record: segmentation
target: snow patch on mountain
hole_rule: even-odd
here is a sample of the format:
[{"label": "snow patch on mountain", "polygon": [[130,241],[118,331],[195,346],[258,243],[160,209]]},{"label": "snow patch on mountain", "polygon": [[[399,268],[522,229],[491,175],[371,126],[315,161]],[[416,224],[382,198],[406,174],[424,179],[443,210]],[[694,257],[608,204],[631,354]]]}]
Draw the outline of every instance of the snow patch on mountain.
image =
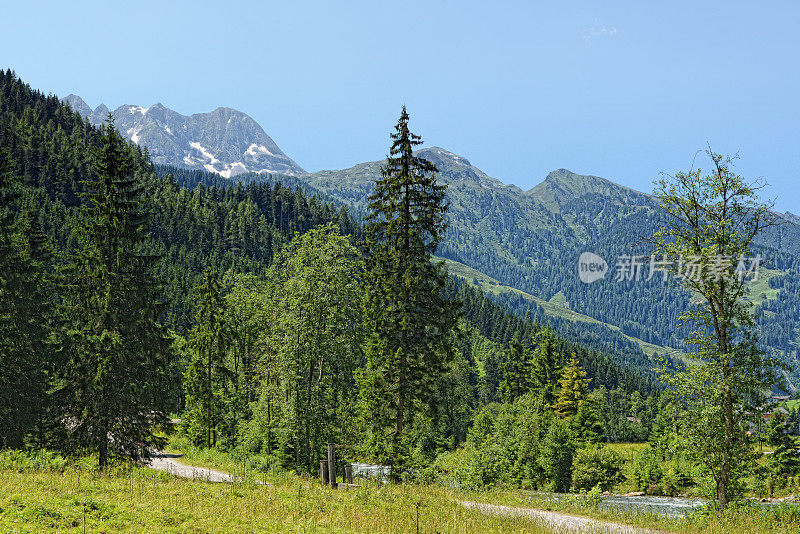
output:
[{"label": "snow patch on mountain", "polygon": [[252,156],[256,156],[260,153],[268,155],[274,155],[265,147],[254,143],[250,145],[245,153]]},{"label": "snow patch on mountain", "polygon": [[[193,148],[198,151],[207,159],[213,164],[220,162],[209,150],[204,147],[198,142],[190,142],[189,145]],[[210,172],[215,172],[214,170]]]},{"label": "snow patch on mountain", "polygon": [[126,133],[127,133],[128,138],[133,142],[137,144],[139,144],[140,140],[138,133],[139,134],[141,130],[141,127],[132,127],[134,128],[129,128]]}]

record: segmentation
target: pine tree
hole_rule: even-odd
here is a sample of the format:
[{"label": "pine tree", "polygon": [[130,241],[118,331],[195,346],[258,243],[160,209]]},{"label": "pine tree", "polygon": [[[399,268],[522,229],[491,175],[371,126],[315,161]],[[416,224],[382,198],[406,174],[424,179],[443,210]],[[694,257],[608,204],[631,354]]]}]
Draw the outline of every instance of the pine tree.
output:
[{"label": "pine tree", "polygon": [[774,413],[767,426],[766,433],[766,442],[770,445],[776,446],[784,441],[785,429],[786,423],[785,419],[781,413]]},{"label": "pine tree", "polygon": [[557,413],[562,416],[572,416],[577,414],[582,405],[586,401],[590,379],[586,378],[587,374],[581,366],[574,354],[563,370],[559,382],[560,387],[554,408]]},{"label": "pine tree", "polygon": [[27,441],[40,447],[45,445],[43,431],[31,436],[37,426],[41,429],[49,398],[47,393],[56,361],[51,352],[56,352],[50,342],[50,336],[55,324],[54,282],[50,267],[51,254],[49,246],[33,213],[18,214],[21,200],[17,181],[10,169],[11,165],[4,152],[0,152],[0,446],[20,447]]},{"label": "pine tree", "polygon": [[443,264],[430,261],[445,231],[447,205],[444,185],[437,184],[435,165],[413,154],[413,147],[422,144],[421,138],[410,131],[408,125],[409,116],[404,107],[393,134],[390,154],[369,200],[369,212],[365,220],[364,262],[365,266],[364,308],[365,328],[368,337],[365,349],[367,363],[360,377],[361,397],[364,418],[371,432],[370,453],[392,466],[393,475],[398,476],[404,462],[405,428],[414,415],[430,403],[433,381],[444,369],[452,354],[450,339],[455,324],[456,306],[444,299],[442,292],[447,280]]},{"label": "pine tree", "polygon": [[27,358],[20,353],[16,341],[20,338],[16,321],[19,312],[16,304],[19,294],[14,278],[14,273],[20,271],[21,255],[18,232],[12,231],[13,215],[12,206],[18,196],[14,186],[15,180],[7,166],[9,166],[4,152],[0,154],[0,209],[0,447],[17,446],[21,443],[22,429],[18,417],[19,408],[24,404],[23,380],[27,367]]},{"label": "pine tree", "polygon": [[485,355],[483,362],[483,375],[480,380],[481,388],[481,400],[482,404],[488,404],[499,400],[498,396],[500,390],[500,386],[502,382],[502,372],[500,363],[498,361],[499,357],[494,350],[490,350]]},{"label": "pine tree", "polygon": [[191,331],[188,343],[189,361],[184,376],[184,388],[186,395],[185,426],[186,432],[196,444],[204,442],[209,449],[216,441],[216,432],[221,420],[222,402],[223,391],[230,374],[224,363],[229,339],[228,330],[225,320],[225,304],[215,272],[207,269],[203,274],[202,283],[196,287],[195,306],[195,323]]},{"label": "pine tree", "polygon": [[501,384],[501,393],[503,402],[510,403],[528,392],[531,386],[532,378],[532,362],[530,353],[525,348],[518,334],[515,335],[508,347],[504,351],[505,359],[503,367],[503,380]]},{"label": "pine tree", "polygon": [[590,401],[583,401],[580,405],[576,414],[570,419],[570,425],[573,438],[577,443],[596,443],[600,442],[604,434],[603,427],[596,410]]},{"label": "pine tree", "polygon": [[160,297],[160,289],[153,273],[158,257],[146,252],[148,244],[146,229],[147,214],[142,207],[140,181],[134,173],[133,151],[113,127],[111,117],[100,131],[99,144],[94,153],[94,177],[85,181],[79,232],[82,246],[67,271],[69,290],[65,300],[70,320],[65,341],[68,358],[64,376],[65,420],[79,445],[98,452],[100,468],[105,467],[111,454],[139,460],[162,442],[153,433],[155,428],[166,421],[165,406],[168,387],[167,370],[169,355],[167,340],[159,320],[163,307]]},{"label": "pine tree", "polygon": [[533,355],[532,372],[532,388],[538,390],[546,404],[552,405],[555,400],[556,386],[558,382],[559,373],[558,364],[558,356],[555,345],[555,341],[549,329],[544,329],[537,334],[536,345]]}]

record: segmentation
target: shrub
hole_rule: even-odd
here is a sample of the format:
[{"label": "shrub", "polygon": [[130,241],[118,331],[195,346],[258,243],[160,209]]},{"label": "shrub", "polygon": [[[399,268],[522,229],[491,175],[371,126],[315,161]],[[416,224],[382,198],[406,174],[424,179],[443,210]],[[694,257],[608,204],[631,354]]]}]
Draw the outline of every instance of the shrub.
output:
[{"label": "shrub", "polygon": [[649,494],[658,494],[662,493],[661,486],[664,475],[659,459],[658,454],[649,445],[637,455],[634,462],[633,469],[633,482],[639,491],[644,491]]},{"label": "shrub", "polygon": [[686,462],[680,460],[670,465],[663,477],[663,489],[665,493],[674,494],[684,491],[694,484],[691,468]]},{"label": "shrub", "polygon": [[62,456],[56,452],[48,450],[37,450],[29,451],[12,449],[10,450],[0,451],[0,468],[12,470],[19,472],[53,471],[62,472],[66,468],[68,461]]},{"label": "shrub", "polygon": [[574,457],[572,469],[572,478],[574,489],[588,490],[598,487],[602,490],[611,490],[614,486],[622,481],[622,470],[623,460],[619,454],[603,446],[592,446],[578,450]]},{"label": "shrub", "polygon": [[564,492],[569,490],[572,476],[573,457],[575,448],[570,436],[568,424],[562,420],[554,420],[542,445],[539,460],[541,466],[550,483],[551,489],[557,492]]}]

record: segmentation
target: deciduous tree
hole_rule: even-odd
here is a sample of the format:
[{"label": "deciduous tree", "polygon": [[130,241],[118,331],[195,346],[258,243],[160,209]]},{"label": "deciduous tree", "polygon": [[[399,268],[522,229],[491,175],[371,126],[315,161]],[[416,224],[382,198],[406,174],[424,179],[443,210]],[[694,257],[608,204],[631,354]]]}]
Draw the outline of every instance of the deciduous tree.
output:
[{"label": "deciduous tree", "polygon": [[[747,297],[747,278],[739,267],[750,268],[756,236],[777,221],[770,205],[758,201],[758,184],[750,184],[731,170],[732,159],[708,150],[712,171],[704,175],[700,169],[665,177],[657,182],[655,194],[670,220],[649,240],[653,245],[653,253],[673,259],[668,266],[677,281],[697,298],[697,305],[686,311],[681,319],[693,329],[686,341],[694,350],[688,355],[692,361],[680,373],[663,372],[672,401],[678,406],[679,444],[687,456],[702,467],[714,486],[714,497],[718,506],[724,508],[742,492],[741,481],[753,467],[755,461],[747,428],[765,401],[764,395],[777,381],[775,362],[759,350],[750,303]],[[698,267],[690,271],[681,268],[689,261]]]}]

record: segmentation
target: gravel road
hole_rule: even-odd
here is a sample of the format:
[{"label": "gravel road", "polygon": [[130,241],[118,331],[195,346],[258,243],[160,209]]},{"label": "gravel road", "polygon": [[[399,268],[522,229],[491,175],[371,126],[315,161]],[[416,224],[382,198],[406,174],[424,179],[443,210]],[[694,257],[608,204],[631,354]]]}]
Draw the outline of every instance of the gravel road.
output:
[{"label": "gravel road", "polygon": [[549,511],[526,508],[521,508],[466,501],[459,501],[462,506],[489,514],[511,517],[521,517],[536,521],[557,532],[582,533],[631,534],[656,534],[658,531],[589,518]]},{"label": "gravel road", "polygon": [[157,470],[164,471],[176,476],[187,478],[219,483],[230,483],[234,481],[234,477],[227,473],[210,469],[184,465],[176,460],[182,455],[159,452],[151,457],[149,467]]},{"label": "gravel road", "polygon": [[[458,501],[462,506],[479,511],[483,513],[511,517],[520,517],[536,521],[557,532],[582,533],[630,534],[656,534],[657,531],[578,516],[555,512],[526,508],[513,507],[468,501]],[[234,481],[234,477],[227,473],[210,469],[185,465],[175,460],[182,455],[161,452],[154,455],[150,460],[149,467],[181,477],[218,483],[230,483]]]}]

